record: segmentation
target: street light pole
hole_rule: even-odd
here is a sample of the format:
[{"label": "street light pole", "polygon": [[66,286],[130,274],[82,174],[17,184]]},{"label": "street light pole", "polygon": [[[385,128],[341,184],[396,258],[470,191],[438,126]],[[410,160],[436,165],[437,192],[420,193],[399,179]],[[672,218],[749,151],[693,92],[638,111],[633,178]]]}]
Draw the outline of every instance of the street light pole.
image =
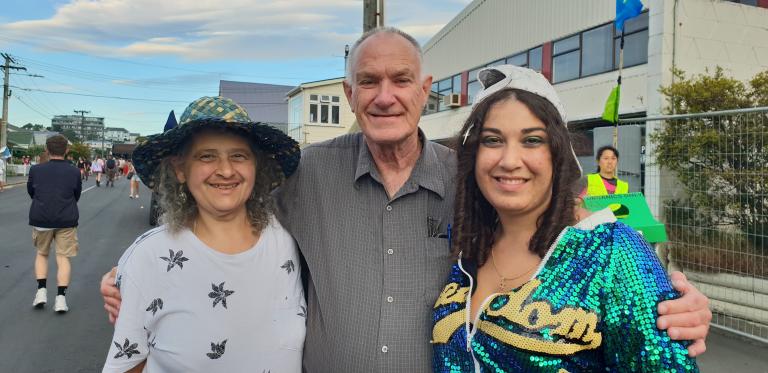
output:
[{"label": "street light pole", "polygon": [[81,114],[80,128],[80,132],[81,142],[83,141],[87,141],[85,134],[84,125],[85,127],[84,120],[84,114],[89,113],[90,113],[90,111],[82,110],[74,110],[75,113],[77,113]]}]

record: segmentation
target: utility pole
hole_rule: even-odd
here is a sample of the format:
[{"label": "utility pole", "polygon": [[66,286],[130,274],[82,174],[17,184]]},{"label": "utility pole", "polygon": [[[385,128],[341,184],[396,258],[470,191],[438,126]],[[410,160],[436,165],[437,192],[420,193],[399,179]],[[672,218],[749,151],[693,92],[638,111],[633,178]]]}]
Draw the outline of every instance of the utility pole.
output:
[{"label": "utility pole", "polygon": [[81,142],[86,141],[87,141],[85,134],[84,125],[84,114],[90,113],[90,111],[82,110],[74,110],[75,113],[79,113],[81,116],[80,128],[80,132]]},{"label": "utility pole", "polygon": [[8,100],[11,94],[9,87],[9,73],[11,69],[16,70],[21,70],[26,71],[26,68],[19,66],[12,66],[11,64],[16,62],[11,56],[5,53],[0,54],[4,58],[5,62],[2,66],[4,73],[3,98],[2,117],[0,124],[0,148],[7,146],[7,137],[8,115]]},{"label": "utility pole", "polygon": [[384,26],[384,0],[364,0],[363,27],[363,32],[366,32],[370,30],[375,28]]}]

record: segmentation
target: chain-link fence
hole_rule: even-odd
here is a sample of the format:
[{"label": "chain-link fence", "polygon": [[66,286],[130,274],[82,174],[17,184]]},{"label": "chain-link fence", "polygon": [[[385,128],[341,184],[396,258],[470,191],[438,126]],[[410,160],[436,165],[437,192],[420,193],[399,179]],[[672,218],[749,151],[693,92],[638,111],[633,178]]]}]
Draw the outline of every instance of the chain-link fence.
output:
[{"label": "chain-link fence", "polygon": [[714,325],[763,341],[768,341],[768,107],[694,114],[652,117],[619,121],[623,124],[643,124],[650,141],[646,141],[644,192],[654,214],[666,225],[669,242],[658,247],[660,256],[669,263],[670,269],[682,270],[695,285],[710,298]]}]

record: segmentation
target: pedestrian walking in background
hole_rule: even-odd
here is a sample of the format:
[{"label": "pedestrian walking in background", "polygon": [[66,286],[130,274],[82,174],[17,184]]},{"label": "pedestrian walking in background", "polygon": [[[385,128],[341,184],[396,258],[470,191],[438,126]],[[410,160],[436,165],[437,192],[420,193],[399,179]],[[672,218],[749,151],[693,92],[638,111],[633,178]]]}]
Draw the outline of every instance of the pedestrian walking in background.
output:
[{"label": "pedestrian walking in background", "polygon": [[96,187],[100,187],[101,180],[103,172],[104,172],[104,161],[100,156],[96,156],[98,157],[92,162],[91,169],[94,174],[95,172],[96,178]]},{"label": "pedestrian walking in background", "polygon": [[46,148],[50,158],[48,162],[33,166],[30,171],[27,183],[27,190],[32,200],[29,215],[29,224],[33,227],[32,240],[37,252],[34,265],[38,288],[33,303],[34,308],[42,308],[47,302],[47,287],[48,257],[52,242],[56,243],[57,280],[58,289],[54,307],[55,312],[65,312],[69,310],[65,297],[71,276],[70,258],[76,256],[79,248],[77,233],[79,214],[77,203],[81,195],[82,183],[78,169],[68,162],[64,157],[68,150],[68,141],[63,135],[53,135],[46,140]]},{"label": "pedestrian walking in background", "polygon": [[81,176],[81,180],[82,180],[86,179],[85,166],[85,161],[83,157],[79,157],[77,164],[77,167],[79,171]]},{"label": "pedestrian walking in background", "polygon": [[106,169],[107,177],[107,181],[106,186],[114,187],[114,181],[116,176],[117,170],[117,162],[112,155],[108,155],[108,158],[105,165]]},{"label": "pedestrian walking in background", "polygon": [[126,177],[129,181],[130,187],[129,198],[134,198],[138,199],[139,197],[138,190],[139,192],[139,183],[140,179],[131,161],[127,161],[125,165],[126,171]]}]

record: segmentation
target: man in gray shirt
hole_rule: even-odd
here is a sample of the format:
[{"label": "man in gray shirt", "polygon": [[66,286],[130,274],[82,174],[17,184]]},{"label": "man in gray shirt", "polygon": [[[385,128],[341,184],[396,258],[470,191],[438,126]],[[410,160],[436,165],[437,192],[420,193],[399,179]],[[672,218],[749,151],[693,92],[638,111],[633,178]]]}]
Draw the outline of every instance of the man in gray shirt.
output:
[{"label": "man in gray shirt", "polygon": [[[296,240],[307,264],[308,325],[304,351],[304,369],[308,372],[427,372],[432,370],[431,310],[452,265],[447,237],[453,211],[455,162],[454,152],[445,147],[426,140],[418,128],[420,116],[430,92],[432,77],[421,72],[421,49],[412,37],[396,29],[383,28],[365,34],[355,43],[350,52],[345,91],[362,132],[306,147],[299,168],[277,193],[278,218]],[[700,339],[706,336],[710,314],[704,296],[684,282],[676,289],[687,294],[678,300],[662,303],[670,315],[659,322],[678,327],[676,339]],[[112,316],[116,315],[117,295],[107,275],[101,284],[106,306]],[[703,338],[693,348],[693,354],[703,352]]]}]

